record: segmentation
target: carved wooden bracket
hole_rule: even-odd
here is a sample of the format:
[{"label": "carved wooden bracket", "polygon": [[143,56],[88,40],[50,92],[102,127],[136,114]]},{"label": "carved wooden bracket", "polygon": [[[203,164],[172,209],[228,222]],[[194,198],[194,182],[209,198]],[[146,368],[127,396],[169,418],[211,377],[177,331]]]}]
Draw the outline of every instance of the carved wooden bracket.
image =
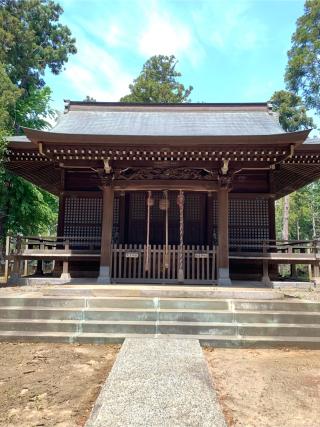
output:
[{"label": "carved wooden bracket", "polygon": [[201,168],[154,168],[150,167],[142,168],[132,168],[130,167],[123,170],[115,170],[115,179],[120,180],[124,180],[128,181],[135,180],[200,180],[213,181],[217,180],[217,171]]}]

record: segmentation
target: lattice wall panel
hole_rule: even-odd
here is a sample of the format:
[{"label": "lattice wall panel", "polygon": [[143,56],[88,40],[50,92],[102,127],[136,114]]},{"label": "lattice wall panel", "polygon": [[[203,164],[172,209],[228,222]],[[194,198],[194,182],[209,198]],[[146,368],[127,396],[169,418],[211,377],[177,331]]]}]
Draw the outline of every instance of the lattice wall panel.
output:
[{"label": "lattice wall panel", "polygon": [[[259,200],[251,199],[230,199],[229,204],[229,236],[230,242],[235,244],[245,241],[252,241],[269,239],[269,211],[268,200],[264,199]],[[213,240],[216,244],[218,240],[217,229],[217,224],[218,220],[217,213],[218,203],[216,199],[213,199]]]},{"label": "lattice wall panel", "polygon": [[[66,197],[65,202],[64,231],[64,236],[68,237],[95,238],[100,239],[101,235],[102,203],[102,198],[94,197]],[[119,235],[119,200],[116,196],[114,200],[113,237],[116,243]]]}]

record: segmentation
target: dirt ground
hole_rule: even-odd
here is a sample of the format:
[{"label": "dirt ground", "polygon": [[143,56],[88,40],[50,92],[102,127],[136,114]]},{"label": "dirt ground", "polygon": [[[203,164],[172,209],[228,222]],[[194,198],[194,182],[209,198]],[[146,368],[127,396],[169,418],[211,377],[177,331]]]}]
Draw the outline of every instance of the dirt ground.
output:
[{"label": "dirt ground", "polygon": [[320,427],[320,351],[305,350],[271,349],[267,350],[237,349],[212,349],[208,348],[204,351],[223,410],[229,426],[244,427]]},{"label": "dirt ground", "polygon": [[303,290],[284,290],[285,297],[293,298],[297,298],[301,300],[308,301],[316,302],[320,302],[320,288],[318,285],[316,289],[301,291]]},{"label": "dirt ground", "polygon": [[120,348],[118,345],[87,345],[12,343],[0,343],[0,427],[77,427],[83,426],[89,415],[94,402],[106,377],[111,369]]}]

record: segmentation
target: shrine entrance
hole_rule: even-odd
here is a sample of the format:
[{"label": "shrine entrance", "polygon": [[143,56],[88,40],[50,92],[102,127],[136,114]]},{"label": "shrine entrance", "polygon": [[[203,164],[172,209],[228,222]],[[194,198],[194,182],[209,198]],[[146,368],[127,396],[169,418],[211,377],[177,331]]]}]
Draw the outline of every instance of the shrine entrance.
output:
[{"label": "shrine entrance", "polygon": [[[180,245],[180,226],[179,207],[177,202],[179,193],[178,191],[167,191],[168,207],[168,213],[165,209],[161,209],[161,201],[165,199],[164,192],[159,191],[155,191],[151,193],[153,204],[150,208],[150,231],[149,242],[153,245],[161,245],[165,244],[166,236],[166,214],[168,217],[168,244],[173,245]],[[207,233],[208,227],[206,215],[207,207],[207,194],[199,192],[184,192],[183,233],[183,240],[184,244],[195,245],[204,245],[212,243]],[[142,244],[146,243],[148,213],[147,212],[148,208],[147,204],[148,192],[133,192],[128,195],[126,210],[128,218],[127,238],[124,239],[124,243],[135,244]]]},{"label": "shrine entrance", "polygon": [[[127,215],[126,230],[123,243],[113,244],[111,274],[112,280],[118,282],[177,283],[212,283],[215,278],[216,259],[216,250],[210,243],[213,235],[208,236],[207,210],[208,198],[207,193],[199,192],[165,191],[145,191],[129,192],[126,197],[125,211]],[[212,203],[212,197],[208,203]]]}]

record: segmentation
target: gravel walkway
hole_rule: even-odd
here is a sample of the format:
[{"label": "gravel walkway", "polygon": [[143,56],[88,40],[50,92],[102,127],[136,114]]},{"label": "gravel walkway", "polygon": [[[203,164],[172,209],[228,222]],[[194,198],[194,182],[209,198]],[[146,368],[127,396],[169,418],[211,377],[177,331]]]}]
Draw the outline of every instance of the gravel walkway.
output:
[{"label": "gravel walkway", "polygon": [[86,427],[105,427],[109,426],[134,427],[138,426],[169,427],[187,426],[220,427],[226,426],[212,383],[208,368],[198,341],[191,339],[152,338],[131,338],[126,339],[110,374],[100,393]]}]

